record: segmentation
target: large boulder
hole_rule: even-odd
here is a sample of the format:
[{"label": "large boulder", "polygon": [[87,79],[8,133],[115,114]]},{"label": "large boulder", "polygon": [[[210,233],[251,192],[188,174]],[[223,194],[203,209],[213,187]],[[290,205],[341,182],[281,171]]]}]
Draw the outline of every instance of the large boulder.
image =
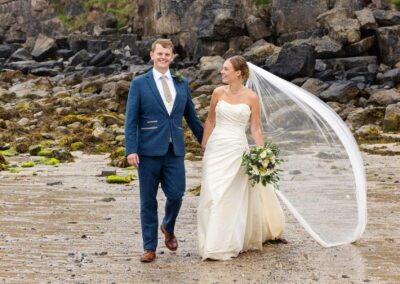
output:
[{"label": "large boulder", "polygon": [[339,20],[343,20],[349,18],[350,14],[350,13],[347,9],[343,8],[334,8],[336,9],[331,9],[326,11],[323,13],[319,14],[316,20],[319,26],[321,26],[327,28],[328,23]]},{"label": "large boulder", "polygon": [[376,29],[378,26],[376,22],[373,14],[371,10],[367,8],[354,12],[360,24],[362,30],[376,30]]},{"label": "large boulder", "polygon": [[366,108],[358,108],[352,111],[347,115],[347,119],[346,122],[352,130],[353,129],[358,129],[362,126],[367,124],[382,125],[382,122],[385,115],[385,107],[381,107],[369,106]]},{"label": "large boulder", "polygon": [[261,18],[258,18],[253,15],[250,15],[246,20],[246,27],[249,34],[252,38],[256,40],[270,36],[272,33],[270,29],[265,25]]},{"label": "large boulder", "polygon": [[382,74],[382,73],[377,74],[377,78],[380,83],[389,83],[396,84],[400,83],[400,68],[397,68],[389,70]]},{"label": "large boulder", "polygon": [[363,54],[374,47],[376,43],[376,37],[374,36],[369,36],[359,41],[345,47],[346,54],[349,56],[355,56]]},{"label": "large boulder", "polygon": [[42,61],[52,55],[52,54],[55,50],[57,46],[55,40],[51,38],[41,34],[36,38],[35,44],[31,54],[32,54],[33,59],[37,61]]},{"label": "large boulder", "polygon": [[69,63],[71,66],[75,66],[79,64],[85,64],[89,62],[92,57],[84,48],[83,50],[81,50],[69,59]]},{"label": "large boulder", "polygon": [[13,51],[14,50],[10,47],[12,46],[6,45],[0,45],[0,58],[6,58],[10,57]]},{"label": "large boulder", "polygon": [[378,28],[377,33],[378,44],[381,57],[383,62],[388,65],[393,66],[400,61],[400,24],[395,26]]},{"label": "large boulder", "polygon": [[320,96],[318,97],[325,101],[329,101],[341,103],[347,103],[353,99],[356,98],[360,91],[356,86],[354,82],[348,81],[344,81],[342,82],[335,82],[327,89],[318,95]]},{"label": "large boulder", "polygon": [[392,104],[387,106],[386,108],[385,115],[383,123],[384,129],[386,131],[399,131],[400,129],[400,103],[396,103],[398,104]]},{"label": "large boulder", "polygon": [[110,49],[106,49],[106,50],[101,51],[97,54],[90,60],[89,65],[98,66],[98,67],[103,66],[109,65],[110,64],[114,61],[115,57],[115,55]]},{"label": "large boulder", "polygon": [[339,57],[344,55],[343,50],[343,45],[339,42],[336,41],[332,39],[328,36],[318,37],[312,36],[306,39],[298,39],[291,42],[291,43],[295,45],[306,44],[313,46],[315,51],[316,58],[332,58]]},{"label": "large boulder", "polygon": [[342,52],[343,45],[339,42],[330,38],[329,36],[324,36],[321,38],[317,38],[319,39],[315,41],[314,49],[315,48],[316,57],[319,58],[330,58],[339,56],[343,53]]},{"label": "large boulder", "polygon": [[229,49],[231,49],[235,51],[243,51],[250,47],[254,43],[252,39],[248,36],[239,36],[241,37],[236,37],[230,38],[229,43]]},{"label": "large boulder", "polygon": [[350,14],[348,10],[344,8],[337,8],[328,11],[318,16],[317,20],[319,25],[328,30],[330,37],[344,44],[353,43],[359,41],[361,38],[361,33],[360,31],[361,27],[359,21],[355,19],[350,18]]},{"label": "large boulder", "polygon": [[19,48],[10,56],[9,60],[10,62],[15,61],[27,61],[32,59],[32,57],[28,50],[24,48]]},{"label": "large boulder", "polygon": [[400,25],[400,11],[384,10],[374,10],[373,13],[373,15],[380,26],[387,26]]},{"label": "large boulder", "polygon": [[349,44],[359,41],[361,38],[360,25],[357,19],[343,19],[341,20],[335,20],[331,22],[330,21],[327,25],[329,32],[329,36],[333,39],[334,39],[344,44],[351,43]]},{"label": "large boulder", "polygon": [[199,51],[198,57],[200,53],[203,56],[215,56],[223,54],[227,51],[228,47],[228,42],[224,41],[215,41],[205,40],[201,40],[199,44],[198,53]]},{"label": "large boulder", "polygon": [[34,97],[45,97],[50,95],[52,90],[53,86],[49,79],[45,78],[36,78],[38,79],[33,79],[20,83],[16,84],[9,88],[10,92],[15,94],[17,98]]},{"label": "large boulder", "polygon": [[381,106],[386,106],[400,102],[400,93],[395,89],[390,89],[388,90],[382,90],[378,91],[369,97],[368,102],[368,103]]},{"label": "large boulder", "polygon": [[318,79],[314,78],[309,78],[301,87],[304,89],[312,93],[313,94],[318,96],[322,91],[326,90],[329,86],[329,84],[322,81]]},{"label": "large boulder", "polygon": [[281,50],[281,48],[276,46],[273,44],[269,43],[262,39],[256,42],[248,48],[247,48],[243,54],[243,57],[247,59],[246,60],[258,65],[264,64],[266,58],[271,55],[276,54]]},{"label": "large boulder", "polygon": [[108,47],[108,41],[104,40],[88,40],[87,43],[87,51],[90,53],[98,53],[102,51],[107,49]]},{"label": "large boulder", "polygon": [[282,48],[278,55],[275,63],[269,66],[265,66],[269,71],[280,77],[290,80],[297,77],[312,77],[314,71],[315,61],[314,49],[309,45],[303,44],[296,46],[289,44],[285,44]]},{"label": "large boulder", "polygon": [[330,69],[341,70],[346,70],[351,69],[357,67],[364,67],[372,64],[373,65],[377,65],[378,61],[377,57],[375,56],[360,56],[356,57],[336,58],[330,59],[326,59],[322,61],[328,66],[326,67]]},{"label": "large boulder", "polygon": [[193,87],[197,88],[202,85],[208,84],[209,85],[216,85],[221,83],[221,75],[218,73],[221,71],[223,64],[225,61],[222,57],[218,56],[205,56],[200,59],[200,71],[197,80],[193,83],[198,85]]}]

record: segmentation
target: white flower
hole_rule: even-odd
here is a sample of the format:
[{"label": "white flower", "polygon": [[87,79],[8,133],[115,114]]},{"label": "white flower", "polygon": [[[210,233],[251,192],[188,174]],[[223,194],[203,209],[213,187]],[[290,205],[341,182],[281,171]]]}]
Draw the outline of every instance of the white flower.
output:
[{"label": "white flower", "polygon": [[266,158],[267,154],[268,153],[264,150],[263,152],[262,150],[262,154],[261,152],[260,156],[262,159]]},{"label": "white flower", "polygon": [[259,175],[259,171],[257,167],[256,166],[252,166],[252,173],[255,175]]}]

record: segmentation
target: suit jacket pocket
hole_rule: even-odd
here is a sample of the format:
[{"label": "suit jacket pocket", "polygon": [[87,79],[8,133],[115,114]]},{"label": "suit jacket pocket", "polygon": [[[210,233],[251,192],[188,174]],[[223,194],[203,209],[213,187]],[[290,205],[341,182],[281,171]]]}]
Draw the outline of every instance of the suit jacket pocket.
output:
[{"label": "suit jacket pocket", "polygon": [[141,130],[149,130],[156,129],[159,127],[155,126],[151,126],[153,127],[141,127]]}]

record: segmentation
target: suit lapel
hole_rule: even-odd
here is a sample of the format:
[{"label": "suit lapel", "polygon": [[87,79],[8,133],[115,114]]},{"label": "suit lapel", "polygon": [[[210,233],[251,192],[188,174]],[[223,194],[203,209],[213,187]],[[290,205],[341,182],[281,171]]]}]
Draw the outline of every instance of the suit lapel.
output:
[{"label": "suit lapel", "polygon": [[154,79],[153,71],[151,69],[146,75],[147,80],[151,90],[157,101],[160,105],[161,107],[167,114],[168,116],[168,112],[161,97],[161,95],[158,90]]},{"label": "suit lapel", "polygon": [[171,113],[172,114],[177,108],[181,102],[183,98],[184,94],[182,88],[181,89],[182,84],[178,83],[174,78],[173,81],[175,88],[176,92],[176,96],[173,107]]}]

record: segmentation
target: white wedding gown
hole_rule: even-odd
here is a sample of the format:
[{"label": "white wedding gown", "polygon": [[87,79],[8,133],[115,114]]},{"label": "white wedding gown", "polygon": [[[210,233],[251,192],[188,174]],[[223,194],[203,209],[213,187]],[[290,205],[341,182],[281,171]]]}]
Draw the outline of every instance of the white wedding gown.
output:
[{"label": "white wedding gown", "polygon": [[203,161],[200,199],[198,209],[198,223],[199,253],[203,260],[207,259],[226,260],[236,256],[241,252],[252,249],[262,250],[262,244],[267,240],[279,238],[283,231],[285,220],[283,212],[272,185],[263,186],[259,185],[252,187],[241,165],[243,151],[249,148],[246,133],[246,129],[251,113],[250,107],[245,104],[231,104],[222,100],[217,103],[216,110],[216,125],[207,143]]}]

